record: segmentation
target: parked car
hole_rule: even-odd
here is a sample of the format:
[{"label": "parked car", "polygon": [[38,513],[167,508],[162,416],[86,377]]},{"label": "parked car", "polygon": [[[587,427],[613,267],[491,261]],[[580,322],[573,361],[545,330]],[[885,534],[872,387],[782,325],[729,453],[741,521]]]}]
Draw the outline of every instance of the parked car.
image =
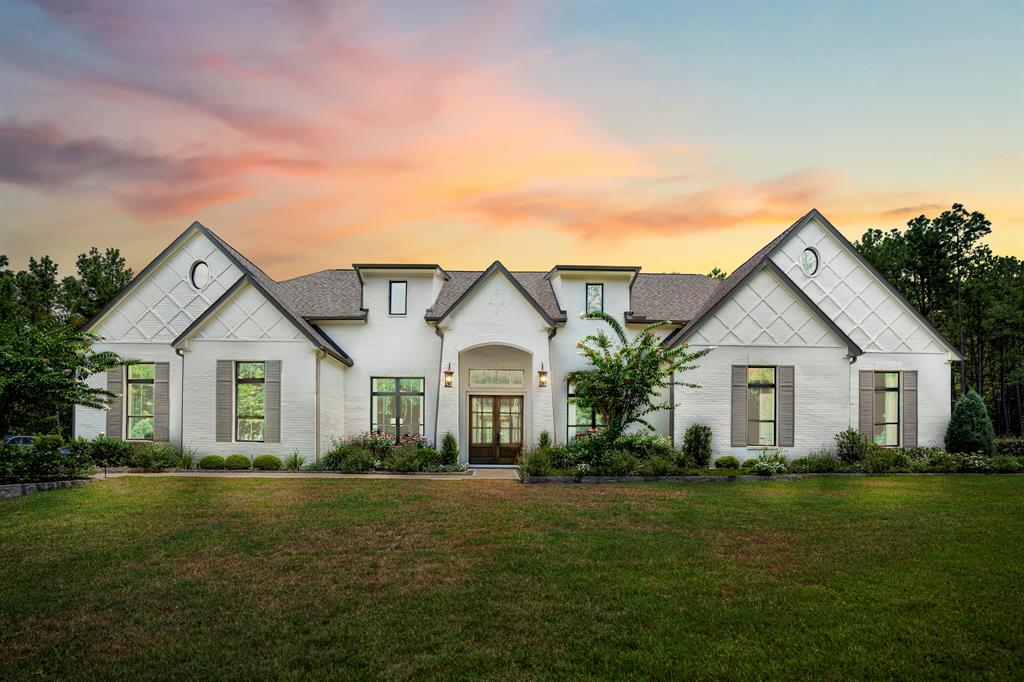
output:
[{"label": "parked car", "polygon": [[13,445],[30,446],[34,441],[35,437],[28,435],[8,435],[3,438],[4,443]]}]

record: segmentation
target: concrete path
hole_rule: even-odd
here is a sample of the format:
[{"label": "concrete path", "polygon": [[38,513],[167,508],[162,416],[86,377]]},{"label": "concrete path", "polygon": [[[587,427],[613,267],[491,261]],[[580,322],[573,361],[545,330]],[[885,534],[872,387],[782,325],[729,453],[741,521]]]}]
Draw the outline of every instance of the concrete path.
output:
[{"label": "concrete path", "polygon": [[[152,477],[232,478],[294,478],[317,479],[323,478],[346,479],[382,479],[469,481],[474,480],[500,480],[519,481],[516,468],[481,468],[470,470],[471,475],[419,474],[383,474],[379,473],[351,474],[332,472],[247,471],[173,471],[156,473],[128,472],[109,472],[105,478],[113,478],[127,476]],[[101,472],[95,477],[102,480],[105,475]]]}]

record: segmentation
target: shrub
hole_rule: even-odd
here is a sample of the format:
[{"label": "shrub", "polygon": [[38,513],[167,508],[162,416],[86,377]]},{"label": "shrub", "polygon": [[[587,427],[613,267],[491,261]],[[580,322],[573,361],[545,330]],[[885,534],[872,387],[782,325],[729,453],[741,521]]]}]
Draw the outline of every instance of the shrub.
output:
[{"label": "shrub", "polygon": [[567,446],[556,446],[549,449],[551,465],[556,469],[573,469],[577,463],[577,453],[571,448]]},{"label": "shrub", "polygon": [[551,438],[549,432],[545,431],[542,431],[538,438],[538,448],[551,448]]},{"label": "shrub", "polygon": [[1013,457],[1024,457],[1024,437],[1005,436],[996,439],[996,454],[999,455]]},{"label": "shrub", "polygon": [[635,473],[642,476],[662,476],[679,474],[680,470],[674,459],[658,456],[653,456],[640,460],[636,468]]},{"label": "shrub", "polygon": [[459,445],[455,436],[451,432],[447,432],[443,438],[440,453],[439,461],[441,465],[446,466],[454,465],[458,462],[459,454]]},{"label": "shrub", "polygon": [[224,468],[230,470],[242,470],[251,468],[252,463],[249,457],[241,454],[233,454],[224,459]]},{"label": "shrub", "polygon": [[960,397],[955,404],[945,435],[946,451],[957,453],[969,453],[980,452],[985,455],[991,456],[995,454],[995,434],[984,403],[979,395],[973,390],[966,395]]},{"label": "shrub", "polygon": [[1024,462],[1021,458],[1002,455],[998,455],[990,460],[992,473],[1021,473],[1024,469]]},{"label": "shrub", "polygon": [[621,449],[613,449],[604,456],[599,466],[593,467],[592,475],[617,476],[627,476],[632,474],[637,470],[640,460],[632,452]]},{"label": "shrub", "polygon": [[788,467],[790,471],[796,473],[828,473],[841,471],[843,468],[843,463],[833,454],[827,450],[823,450],[819,452],[812,453],[805,457],[793,460]]},{"label": "shrub", "polygon": [[740,467],[742,471],[747,472],[755,465],[757,461],[757,456],[749,458],[742,461]]},{"label": "shrub", "polygon": [[38,482],[82,478],[91,475],[94,466],[84,440],[72,441],[66,448],[60,436],[40,436],[29,446],[10,445],[0,442],[0,481],[10,483]]},{"label": "shrub", "polygon": [[601,461],[607,452],[611,449],[608,436],[603,429],[579,435],[568,443],[567,448],[569,456],[574,462],[573,466],[581,462],[591,465],[595,465]]},{"label": "shrub", "polygon": [[331,453],[321,461],[323,468],[339,471],[345,473],[358,473],[371,471],[378,462],[374,454],[364,447],[352,445]]},{"label": "shrub", "polygon": [[675,451],[669,438],[655,434],[645,433],[630,433],[621,435],[612,443],[612,448],[633,453],[637,458],[644,459],[650,457],[659,457],[671,459],[675,457]]},{"label": "shrub", "polygon": [[391,471],[405,473],[419,471],[422,464],[422,457],[420,448],[413,446],[404,446],[394,448],[382,461],[382,468]]},{"label": "shrub", "polygon": [[195,459],[198,452],[193,448],[191,449],[182,449],[178,450],[179,460],[176,467],[187,470],[195,468]]},{"label": "shrub", "polygon": [[286,456],[283,463],[285,470],[296,471],[301,470],[304,463],[304,458],[298,450],[294,450]]},{"label": "shrub", "polygon": [[216,455],[207,455],[200,459],[199,464],[199,468],[203,470],[221,470],[225,468],[225,460],[222,456]]},{"label": "shrub", "polygon": [[693,424],[687,428],[684,437],[683,452],[696,466],[702,468],[707,466],[711,456],[712,431],[710,427],[702,424]]},{"label": "shrub", "polygon": [[130,447],[129,466],[149,472],[158,472],[168,468],[177,468],[181,462],[182,451],[174,446],[164,443],[132,443]]},{"label": "shrub", "polygon": [[776,474],[781,474],[786,472],[788,467],[788,462],[782,451],[775,449],[766,449],[759,454],[749,467],[749,473],[756,475],[770,476]]},{"label": "shrub", "polygon": [[849,427],[848,429],[835,435],[836,450],[835,453],[840,460],[848,464],[854,464],[864,459],[868,453],[869,442],[861,433]]},{"label": "shrub", "polygon": [[254,469],[259,470],[272,471],[282,469],[282,461],[276,456],[268,454],[264,454],[254,458],[252,464]]},{"label": "shrub", "polygon": [[873,443],[867,455],[859,464],[860,471],[871,473],[884,473],[903,472],[911,470],[911,460],[900,448],[884,448]]},{"label": "shrub", "polygon": [[116,467],[129,465],[131,453],[131,445],[121,440],[99,436],[88,442],[88,451],[92,460],[97,466]]},{"label": "shrub", "polygon": [[544,476],[554,474],[554,469],[551,456],[552,452],[550,448],[538,448],[533,450],[523,452],[520,456],[518,464],[520,476]]},{"label": "shrub", "polygon": [[714,463],[716,468],[729,469],[740,469],[740,462],[735,456],[727,455],[716,459]]},{"label": "shrub", "polygon": [[360,435],[352,438],[347,441],[350,445],[357,445],[372,452],[378,458],[386,456],[396,447],[394,436],[378,432],[365,432]]}]

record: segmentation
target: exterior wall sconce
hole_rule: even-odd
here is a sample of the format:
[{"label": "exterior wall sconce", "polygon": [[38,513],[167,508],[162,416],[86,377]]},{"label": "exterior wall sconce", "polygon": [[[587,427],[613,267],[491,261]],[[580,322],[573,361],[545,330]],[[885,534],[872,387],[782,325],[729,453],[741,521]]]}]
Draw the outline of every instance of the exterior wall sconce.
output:
[{"label": "exterior wall sconce", "polygon": [[454,373],[451,368],[451,364],[449,362],[448,369],[443,372],[443,377],[444,387],[449,388],[453,387],[454,377]]},{"label": "exterior wall sconce", "polygon": [[538,372],[538,385],[542,388],[547,387],[548,383],[548,372],[544,368],[543,362],[541,368]]}]

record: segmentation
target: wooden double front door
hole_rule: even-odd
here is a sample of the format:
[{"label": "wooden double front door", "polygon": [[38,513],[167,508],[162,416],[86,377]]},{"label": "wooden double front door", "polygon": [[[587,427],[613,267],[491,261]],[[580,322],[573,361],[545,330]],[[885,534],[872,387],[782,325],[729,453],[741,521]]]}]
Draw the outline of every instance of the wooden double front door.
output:
[{"label": "wooden double front door", "polygon": [[469,395],[469,425],[470,437],[469,464],[516,464],[523,445],[523,396],[479,395]]}]

